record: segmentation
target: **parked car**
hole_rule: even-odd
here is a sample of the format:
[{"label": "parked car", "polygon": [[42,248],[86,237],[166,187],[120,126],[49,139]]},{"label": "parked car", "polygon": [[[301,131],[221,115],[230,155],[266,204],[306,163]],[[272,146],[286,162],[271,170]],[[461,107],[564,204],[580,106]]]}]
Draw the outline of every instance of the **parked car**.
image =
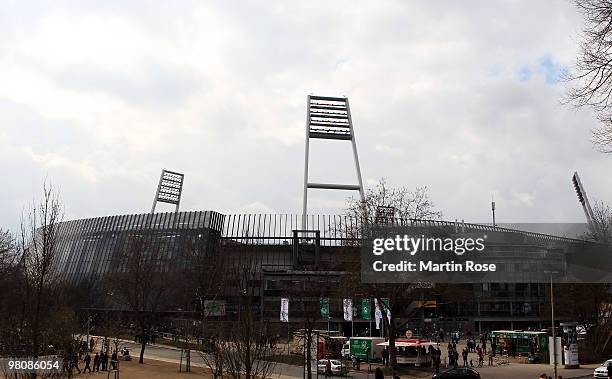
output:
[{"label": "parked car", "polygon": [[474,369],[466,367],[462,367],[458,368],[453,368],[448,370],[432,376],[432,379],[480,379],[481,377],[479,373]]},{"label": "parked car", "polygon": [[331,364],[331,368],[332,374],[337,375],[345,375],[348,371],[346,365],[343,365],[340,360],[332,359],[320,359],[317,364],[317,370],[319,374],[325,374],[327,362],[329,361]]},{"label": "parked car", "polygon": [[607,379],[608,377],[608,366],[612,365],[612,359],[608,359],[610,360],[605,361],[601,366],[596,368],[594,371],[593,377],[598,379],[599,378]]}]

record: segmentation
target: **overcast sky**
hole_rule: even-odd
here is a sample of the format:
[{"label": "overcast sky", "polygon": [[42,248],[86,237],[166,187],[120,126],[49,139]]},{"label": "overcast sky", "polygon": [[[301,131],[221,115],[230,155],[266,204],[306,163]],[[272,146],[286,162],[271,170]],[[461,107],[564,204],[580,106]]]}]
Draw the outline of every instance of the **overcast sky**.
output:
[{"label": "overcast sky", "polygon": [[[612,158],[596,151],[588,139],[596,121],[589,110],[576,110],[560,103],[566,86],[558,77],[574,65],[582,19],[570,1],[421,2],[411,1],[289,1],[231,2],[173,1],[36,2],[0,0],[0,171],[2,183],[0,227],[16,228],[23,207],[39,195],[45,178],[60,187],[67,219],[149,212],[162,167],[186,174],[181,209],[232,212],[301,213],[306,95],[311,94],[349,97],[364,181],[370,185],[385,176],[392,186],[428,186],[432,200],[450,221],[490,222],[490,196],[495,195],[498,222],[582,222],[584,218],[569,180],[577,169],[592,201],[599,199],[612,203]],[[311,181],[355,182],[349,142],[312,140]],[[338,213],[351,193],[311,189],[310,213]]]}]

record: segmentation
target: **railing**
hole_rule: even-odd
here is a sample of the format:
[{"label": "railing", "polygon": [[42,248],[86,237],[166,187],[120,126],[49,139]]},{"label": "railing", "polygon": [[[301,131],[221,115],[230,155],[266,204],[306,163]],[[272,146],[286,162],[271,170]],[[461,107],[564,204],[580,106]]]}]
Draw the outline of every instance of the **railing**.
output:
[{"label": "railing", "polygon": [[[342,215],[307,215],[306,226],[302,225],[302,216],[287,214],[235,214],[224,216],[222,238],[235,240],[243,243],[279,245],[291,244],[292,231],[297,229],[306,230],[318,230],[320,234],[320,245],[325,246],[335,246],[350,243],[358,243],[360,238],[362,222],[354,217]],[[538,244],[545,242],[573,243],[581,243],[585,241],[540,233],[477,224],[435,220],[408,219],[394,218],[388,225],[403,227],[418,227],[443,229],[450,233],[458,232],[515,233],[527,237],[527,242],[532,242]]]},{"label": "railing", "polygon": [[[180,234],[182,230],[209,229],[221,231],[221,238],[258,245],[292,245],[292,231],[299,230],[320,231],[320,246],[359,245],[363,223],[357,218],[345,215],[307,215],[305,225],[303,225],[302,215],[288,214],[240,214],[224,215],[210,211],[206,212],[179,212],[113,216],[63,222],[61,234],[65,237],[74,236],[83,242],[90,241],[95,242],[105,233],[149,231],[170,232]],[[533,232],[476,224],[447,221],[393,218],[384,225],[436,228],[441,229],[450,234],[455,232],[516,233],[528,238],[524,241],[539,244],[544,242],[581,243],[585,241]]]}]

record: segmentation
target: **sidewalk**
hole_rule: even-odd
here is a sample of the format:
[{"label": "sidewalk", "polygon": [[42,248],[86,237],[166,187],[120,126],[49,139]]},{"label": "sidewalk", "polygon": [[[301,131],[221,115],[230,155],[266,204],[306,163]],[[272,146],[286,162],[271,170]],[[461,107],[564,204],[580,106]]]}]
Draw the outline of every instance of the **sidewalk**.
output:
[{"label": "sidewalk", "polygon": [[[545,364],[524,364],[512,362],[508,365],[477,368],[482,379],[529,379],[536,378],[542,373],[552,374],[552,368]],[[177,373],[180,360],[180,348],[158,344],[148,344],[145,350],[145,363],[151,360],[173,365]],[[273,378],[286,379],[302,378],[303,367],[279,363],[275,367]],[[591,378],[596,365],[585,365],[578,369],[569,369],[559,368],[559,375],[566,379]],[[119,339],[119,348],[126,346],[130,349],[133,361],[137,363],[141,345],[131,340]],[[195,369],[206,370],[206,366],[198,354],[193,354],[191,366]],[[373,378],[374,372],[361,371],[357,372],[351,371],[348,376],[359,379]],[[101,346],[102,337],[92,336],[98,340],[96,346]],[[406,379],[417,378],[417,376],[407,375],[400,376]],[[419,377],[431,377],[431,373],[424,372]],[[377,365],[373,363],[372,367],[373,371]],[[112,347],[114,339],[110,339]],[[442,368],[442,372],[448,368]]]}]

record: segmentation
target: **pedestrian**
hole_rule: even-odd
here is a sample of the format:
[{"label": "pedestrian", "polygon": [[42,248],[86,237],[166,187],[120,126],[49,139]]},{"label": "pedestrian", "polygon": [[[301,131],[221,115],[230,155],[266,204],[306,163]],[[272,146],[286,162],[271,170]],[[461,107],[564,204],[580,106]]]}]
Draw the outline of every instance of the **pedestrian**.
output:
[{"label": "pedestrian", "polygon": [[388,347],[385,347],[382,352],[382,354],[383,364],[386,366],[384,367],[388,366],[389,360],[389,352]]},{"label": "pedestrian", "polygon": [[488,354],[488,364],[489,366],[493,366],[493,359],[494,355],[492,350],[490,350]]},{"label": "pedestrian", "polygon": [[83,370],[83,373],[87,372],[88,369],[91,374],[92,371],[90,365],[91,361],[91,357],[89,353],[87,352],[85,355],[83,360],[85,364],[85,366]]},{"label": "pedestrian", "polygon": [[118,359],[117,356],[117,352],[118,351],[114,350],[111,356],[111,366],[112,370],[117,370]]},{"label": "pedestrian", "polygon": [[108,361],[109,358],[107,350],[106,350],[102,352],[101,357],[101,361],[102,371],[107,371]]},{"label": "pedestrian", "polygon": [[464,367],[467,367],[468,363],[468,352],[467,348],[464,348],[462,352],[463,361],[464,365]]},{"label": "pedestrian", "polygon": [[91,336],[89,343],[90,346],[89,349],[90,352],[93,352],[95,345],[95,339],[92,337]]},{"label": "pedestrian", "polygon": [[94,367],[94,372],[99,372],[100,364],[100,356],[98,352],[97,351],[94,357],[93,363]]},{"label": "pedestrian", "polygon": [[72,371],[72,368],[76,368],[77,371],[80,375],[81,371],[79,367],[79,358],[78,354],[74,354],[73,356],[71,370],[69,371]]},{"label": "pedestrian", "polygon": [[328,359],[325,366],[325,377],[331,377],[333,376],[331,366],[331,361]]},{"label": "pedestrian", "polygon": [[482,349],[479,349],[477,353],[478,355],[478,367],[483,367],[484,356],[483,351]]},{"label": "pedestrian", "polygon": [[62,362],[62,373],[67,372],[65,373],[70,373],[70,377],[72,375],[71,372],[71,364],[70,366],[71,361],[70,358],[66,353],[63,357]]},{"label": "pedestrian", "polygon": [[380,367],[377,367],[375,371],[375,379],[384,379],[384,375]]}]

